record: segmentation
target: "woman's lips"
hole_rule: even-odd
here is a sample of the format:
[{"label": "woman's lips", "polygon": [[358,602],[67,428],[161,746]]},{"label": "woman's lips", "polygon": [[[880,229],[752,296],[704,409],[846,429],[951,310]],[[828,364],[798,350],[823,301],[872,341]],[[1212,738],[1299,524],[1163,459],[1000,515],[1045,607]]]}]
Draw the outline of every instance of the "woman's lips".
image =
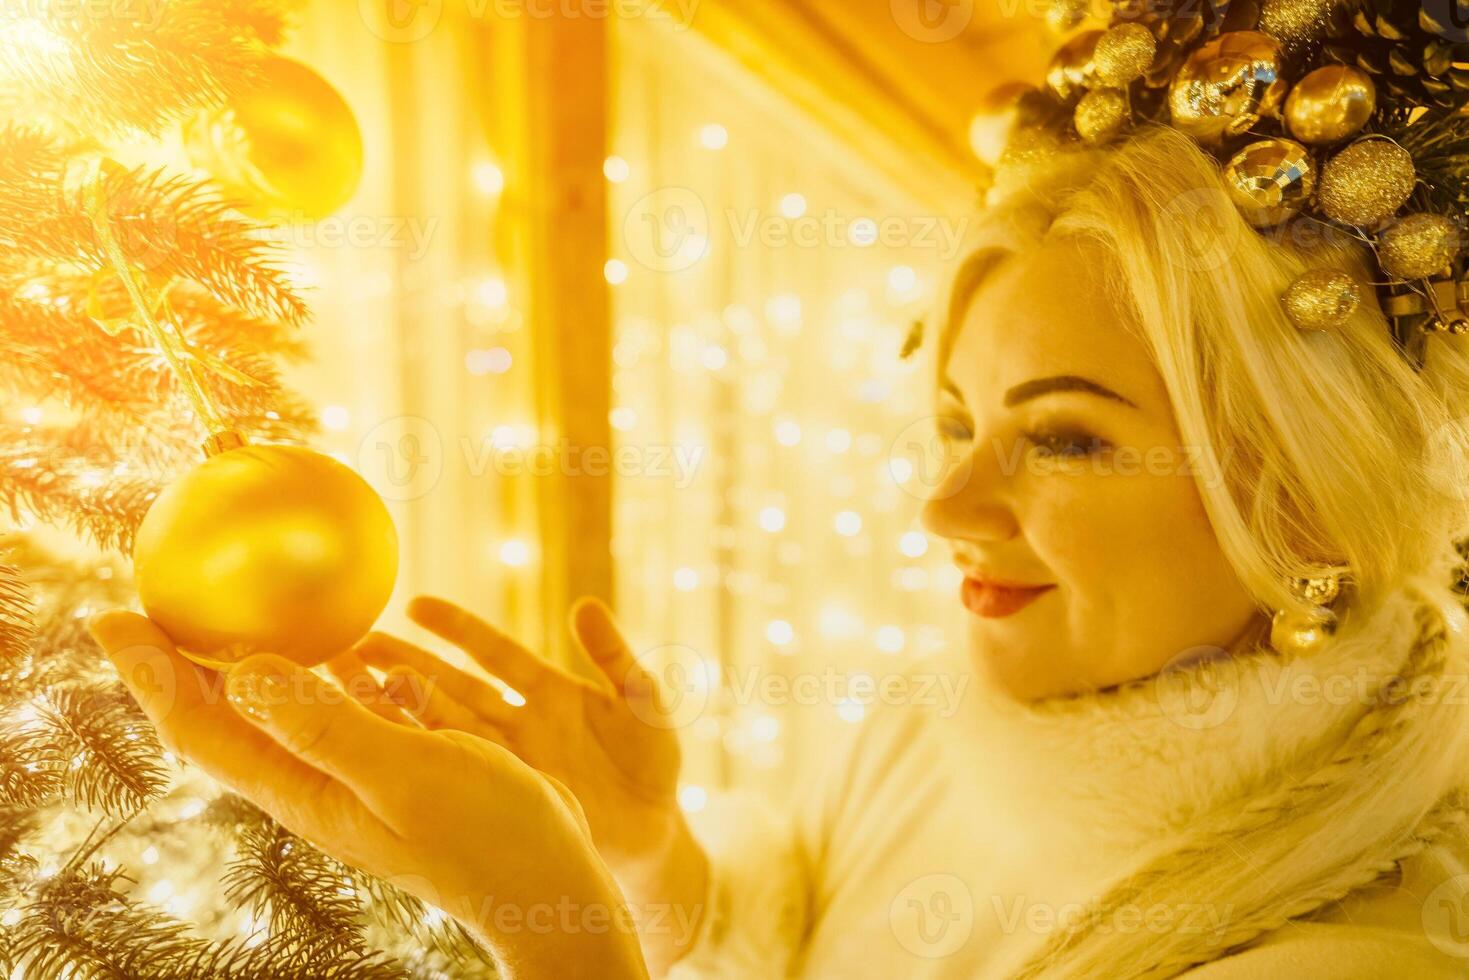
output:
[{"label": "woman's lips", "polygon": [[961,586],[961,600],[967,609],[979,616],[987,618],[998,618],[1008,616],[1020,610],[1054,586],[1024,587],[1001,586],[978,579],[966,577]]}]

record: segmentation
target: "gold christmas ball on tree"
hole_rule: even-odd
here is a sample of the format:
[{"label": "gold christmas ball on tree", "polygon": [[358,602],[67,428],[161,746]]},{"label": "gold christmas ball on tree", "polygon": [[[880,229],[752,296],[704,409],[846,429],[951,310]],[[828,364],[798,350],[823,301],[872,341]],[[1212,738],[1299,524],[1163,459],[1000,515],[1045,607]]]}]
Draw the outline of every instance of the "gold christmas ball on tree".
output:
[{"label": "gold christmas ball on tree", "polygon": [[1376,108],[1376,88],[1368,74],[1354,67],[1345,65],[1327,65],[1310,72],[1291,89],[1284,106],[1284,116],[1292,135],[1306,143],[1325,144],[1341,141],[1355,134],[1370,118]]},{"label": "gold christmas ball on tree", "polygon": [[1309,151],[1302,145],[1289,139],[1271,138],[1250,143],[1239,151],[1226,165],[1224,173],[1230,195],[1247,221],[1256,227],[1265,227],[1277,224],[1300,211],[1305,205],[1314,187],[1315,175]]},{"label": "gold christmas ball on tree", "polygon": [[1254,31],[1233,31],[1222,34],[1199,47],[1183,64],[1169,86],[1169,105],[1172,125],[1208,146],[1217,147],[1228,137],[1240,135],[1256,124],[1262,116],[1277,116],[1288,86],[1282,75],[1283,56],[1278,42],[1268,35]]},{"label": "gold christmas ball on tree", "polygon": [[1416,179],[1413,159],[1407,151],[1389,140],[1365,138],[1349,145],[1333,157],[1323,168],[1319,194],[1321,209],[1333,220],[1360,226],[1372,226],[1393,215],[1410,196]]},{"label": "gold christmas ball on tree", "polygon": [[1092,144],[1104,143],[1116,136],[1126,125],[1130,119],[1130,110],[1126,93],[1118,89],[1103,88],[1087,92],[1078,102],[1074,115],[1074,124],[1078,134],[1085,142]]},{"label": "gold christmas ball on tree", "polygon": [[359,183],[363,166],[363,142],[356,118],[339,93],[314,71],[293,60],[273,56],[264,62],[259,80],[225,106],[198,116],[186,128],[185,139],[192,164],[210,172],[229,196],[239,200],[245,212],[264,219],[318,219],[333,213],[350,199]]},{"label": "gold christmas ball on tree", "polygon": [[397,572],[397,534],[383,501],[359,475],[328,456],[297,446],[247,445],[214,455],[164,490],[149,510],[138,531],[134,548],[135,580],[145,611],[189,656],[212,666],[227,664],[255,652],[274,652],[304,666],[316,665],[345,650],[368,631],[388,601]]},{"label": "gold christmas ball on tree", "polygon": [[1052,57],[1046,76],[1046,84],[1062,102],[1073,102],[1094,82],[1096,68],[1094,54],[1099,40],[1105,31],[1094,29],[1081,32],[1062,45]]},{"label": "gold christmas ball on tree", "polygon": [[1382,269],[1398,279],[1415,279],[1428,278],[1445,269],[1457,254],[1460,246],[1458,226],[1449,218],[1440,214],[1417,213],[1404,216],[1381,233],[1378,240],[1378,255]]},{"label": "gold christmas ball on tree", "polygon": [[1157,49],[1157,40],[1148,28],[1138,23],[1130,22],[1116,25],[1108,29],[1098,40],[1094,52],[1095,73],[1101,85],[1122,88],[1144,73],[1152,63]]},{"label": "gold christmas ball on tree", "polygon": [[1354,312],[1360,302],[1361,296],[1357,281],[1344,271],[1321,268],[1307,271],[1293,281],[1281,297],[1282,306],[1291,322],[1300,330],[1326,330],[1338,325]]}]

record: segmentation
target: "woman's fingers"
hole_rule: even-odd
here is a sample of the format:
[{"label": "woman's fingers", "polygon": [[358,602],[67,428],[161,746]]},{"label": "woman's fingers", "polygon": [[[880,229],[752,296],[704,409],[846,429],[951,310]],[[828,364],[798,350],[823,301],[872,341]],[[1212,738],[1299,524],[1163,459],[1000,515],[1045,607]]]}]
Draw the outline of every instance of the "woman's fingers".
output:
[{"label": "woman's fingers", "polygon": [[123,680],[170,750],[191,760],[211,776],[261,806],[295,831],[308,834],[312,828],[310,809],[324,802],[340,811],[361,805],[347,788],[319,770],[306,765],[239,716],[225,702],[225,681],[223,675],[202,669],[177,653],[171,640],[147,618],[120,610],[100,614],[89,623],[90,632],[108,655]]},{"label": "woman's fingers", "polygon": [[616,624],[611,612],[602,601],[593,597],[583,596],[574,603],[571,610],[572,630],[578,642],[619,695],[630,700],[639,700],[656,696],[656,684],[652,676],[638,662]]},{"label": "woman's fingers", "polygon": [[471,733],[510,748],[508,736],[505,731],[469,709],[453,698],[431,680],[411,667],[400,665],[390,669],[384,679],[384,695],[402,707],[403,711],[431,730],[451,729]]},{"label": "woman's fingers", "polygon": [[383,688],[373,676],[367,666],[355,652],[349,651],[339,655],[326,663],[327,670],[347,694],[375,714],[395,723],[413,725],[413,720],[401,707],[388,697]]},{"label": "woman's fingers", "polygon": [[539,682],[549,676],[566,677],[560,671],[495,628],[457,605],[434,597],[420,596],[410,601],[407,612],[414,621],[463,649],[477,663],[522,694],[529,695]]},{"label": "woman's fingers", "polygon": [[225,680],[228,701],[257,728],[295,758],[347,786],[372,809],[381,814],[394,813],[399,801],[399,782],[394,775],[421,763],[427,734],[387,721],[360,705],[331,684],[286,659],[273,654],[256,654],[233,666]]},{"label": "woman's fingers", "polygon": [[517,708],[509,703],[493,685],[448,664],[433,654],[413,644],[386,633],[372,632],[355,646],[352,651],[366,663],[385,670],[401,665],[413,668],[418,674],[432,682],[434,687],[491,723],[498,725],[509,725],[515,721]]}]

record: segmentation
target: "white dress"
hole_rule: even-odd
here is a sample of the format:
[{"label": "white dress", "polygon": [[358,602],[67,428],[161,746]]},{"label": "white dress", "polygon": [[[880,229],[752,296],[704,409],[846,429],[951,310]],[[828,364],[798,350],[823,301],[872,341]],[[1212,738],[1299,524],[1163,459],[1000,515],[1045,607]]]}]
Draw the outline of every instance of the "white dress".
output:
[{"label": "white dress", "polygon": [[[1046,934],[1195,814],[1242,793],[1251,774],[1275,771],[1319,739],[1340,739],[1364,710],[1361,698],[1324,686],[1330,677],[1387,677],[1406,656],[1415,634],[1409,602],[1385,603],[1355,643],[1338,642],[1316,657],[1291,661],[1264,650],[1208,666],[1182,666],[1114,691],[1021,706],[986,688],[966,663],[925,661],[914,670],[952,669],[970,675],[958,711],[908,705],[875,709],[788,813],[773,813],[754,799],[724,796],[694,817],[694,832],[711,856],[711,880],[700,935],[668,976],[675,978],[1005,978],[1042,946]],[[1469,849],[1456,842],[1434,847],[1405,864],[1402,879],[1360,890],[1305,921],[1294,921],[1247,950],[1192,970],[1190,980],[1469,978]],[[1220,913],[1204,901],[1195,909],[1136,908],[1112,922],[1120,929],[1218,929]]]}]

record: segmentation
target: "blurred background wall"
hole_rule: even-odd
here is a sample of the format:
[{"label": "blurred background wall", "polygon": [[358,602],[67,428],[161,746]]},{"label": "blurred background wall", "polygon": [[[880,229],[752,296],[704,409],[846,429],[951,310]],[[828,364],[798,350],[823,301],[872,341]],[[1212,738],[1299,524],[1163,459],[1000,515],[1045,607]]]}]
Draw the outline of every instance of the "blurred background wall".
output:
[{"label": "blurred background wall", "polygon": [[913,320],[929,312],[987,178],[969,132],[987,91],[1010,79],[1038,77],[1046,44],[1040,21],[1024,5],[964,0],[607,0],[317,0],[289,48],[341,91],[361,121],[368,169],[355,199],[333,217],[289,231],[300,280],[312,287],[314,360],[295,379],[321,406],[326,448],[358,468],[390,502],[405,544],[399,588],[385,625],[429,642],[401,617],[406,598],[427,591],[461,601],[536,649],[569,663],[565,607],[579,593],[609,598],[638,650],[679,697],[687,757],[684,806],[698,810],[708,790],[738,782],[778,788],[819,755],[830,728],[861,723],[874,694],[851,678],[888,676],[955,636],[957,575],[915,524],[922,480],[904,454],[927,414],[930,363],[898,357]]}]

